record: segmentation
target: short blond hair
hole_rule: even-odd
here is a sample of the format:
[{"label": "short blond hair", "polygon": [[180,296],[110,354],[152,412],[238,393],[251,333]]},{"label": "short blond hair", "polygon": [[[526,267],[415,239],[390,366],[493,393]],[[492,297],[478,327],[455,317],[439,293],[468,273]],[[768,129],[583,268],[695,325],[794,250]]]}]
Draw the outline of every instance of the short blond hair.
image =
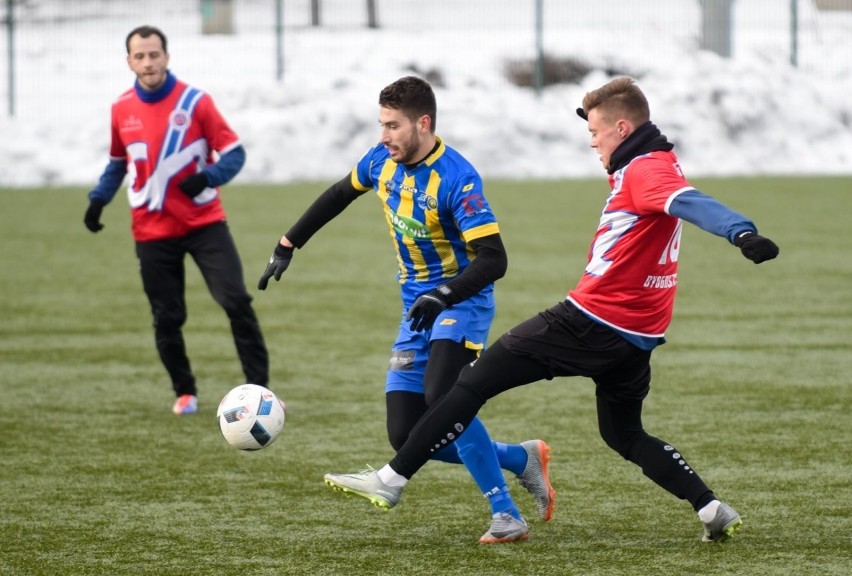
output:
[{"label": "short blond hair", "polygon": [[598,108],[601,115],[606,118],[613,121],[622,118],[628,119],[638,126],[650,120],[650,111],[648,101],[634,79],[630,77],[624,76],[616,78],[597,89],[589,92],[584,97],[582,103],[584,113],[587,117],[589,112],[593,109]]}]

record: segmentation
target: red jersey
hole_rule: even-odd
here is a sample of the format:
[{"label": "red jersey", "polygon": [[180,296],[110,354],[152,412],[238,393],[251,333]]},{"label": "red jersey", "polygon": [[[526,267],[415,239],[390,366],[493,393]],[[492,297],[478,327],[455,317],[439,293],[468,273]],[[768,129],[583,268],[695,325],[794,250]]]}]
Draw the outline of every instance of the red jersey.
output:
[{"label": "red jersey", "polygon": [[635,158],[626,166],[610,176],[611,193],[602,212],[599,226],[592,243],[585,272],[575,289],[569,292],[568,299],[590,316],[621,331],[645,337],[662,337],[671,320],[677,284],[678,259],[683,221],[667,213],[671,202],[680,193],[693,189],[683,176],[676,155],[670,151],[656,151]]},{"label": "red jersey", "polygon": [[169,94],[157,102],[146,102],[140,99],[133,87],[123,94],[112,106],[110,157],[116,160],[126,160],[131,178],[128,193],[132,214],[132,231],[136,242],[181,237],[193,230],[226,219],[217,188],[207,188],[194,198],[189,198],[179,190],[178,183],[187,176],[199,172],[213,160],[212,152],[224,153],[240,144],[238,137],[231,129],[207,94],[178,80]]}]

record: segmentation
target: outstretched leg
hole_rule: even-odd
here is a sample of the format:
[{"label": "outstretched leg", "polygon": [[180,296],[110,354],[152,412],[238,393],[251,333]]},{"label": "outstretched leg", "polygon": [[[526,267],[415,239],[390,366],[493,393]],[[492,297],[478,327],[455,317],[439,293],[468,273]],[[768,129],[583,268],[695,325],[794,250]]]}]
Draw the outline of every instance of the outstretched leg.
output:
[{"label": "outstretched leg", "polygon": [[641,418],[642,400],[616,402],[597,396],[598,421],[600,433],[607,445],[626,459],[639,466],[648,478],[678,498],[689,501],[696,511],[714,499],[713,493],[696,472],[686,461],[684,456],[672,445],[648,434],[643,427]]},{"label": "outstretched leg", "polygon": [[601,435],[607,444],[625,458],[639,466],[647,477],[678,498],[690,502],[704,526],[703,541],[708,542],[723,541],[738,531],[743,522],[735,510],[717,498],[679,451],[672,445],[645,432],[641,420],[642,400],[617,402],[598,396],[597,401],[599,427]]}]

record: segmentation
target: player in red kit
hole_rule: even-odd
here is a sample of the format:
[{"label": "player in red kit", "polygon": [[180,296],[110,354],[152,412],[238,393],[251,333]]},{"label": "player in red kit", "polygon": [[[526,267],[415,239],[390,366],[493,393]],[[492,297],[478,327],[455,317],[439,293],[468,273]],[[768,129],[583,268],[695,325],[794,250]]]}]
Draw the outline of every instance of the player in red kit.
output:
[{"label": "player in red kit", "polygon": [[157,350],[172,382],[176,398],[173,410],[177,415],[197,412],[197,385],[186,352],[182,329],[186,319],[184,258],[188,253],[198,266],[214,299],[226,311],[246,382],[267,386],[269,377],[268,352],[244,282],[240,258],[228,228],[217,188],[233,179],[245,163],[245,152],[238,138],[217,109],[210,95],[179,80],[168,70],[167,38],[159,29],[143,25],[130,32],[126,38],[127,62],[137,79],[134,87],[123,93],[112,106],[110,160],[96,187],[88,195],[90,203],[83,221],[92,233],[104,229],[100,221],[103,207],[112,200],[129,171],[128,197],[132,215],[132,228],[143,286],[151,306]]},{"label": "player in red kit", "polygon": [[647,99],[632,79],[622,76],[585,95],[579,115],[587,121],[592,143],[607,171],[612,189],[602,212],[599,227],[592,242],[584,274],[566,299],[506,332],[476,362],[465,367],[451,390],[422,417],[394,458],[380,470],[360,474],[334,475],[338,484],[357,481],[377,491],[392,493],[397,502],[406,483],[426,462],[434,450],[454,441],[488,399],[514,387],[560,376],[586,376],[595,383],[599,432],[608,446],[639,467],[652,481],[692,506],[704,528],[704,542],[723,541],[738,532],[743,521],[729,504],[721,502],[674,446],[645,432],[641,417],[643,402],[650,389],[650,359],[653,348],[664,343],[664,333],[672,317],[682,225],[685,220],[736,245],[745,257],[757,263],[775,258],[780,250],[772,241],[759,235],[752,221],[695,189],[682,175],[672,145],[651,121]]}]

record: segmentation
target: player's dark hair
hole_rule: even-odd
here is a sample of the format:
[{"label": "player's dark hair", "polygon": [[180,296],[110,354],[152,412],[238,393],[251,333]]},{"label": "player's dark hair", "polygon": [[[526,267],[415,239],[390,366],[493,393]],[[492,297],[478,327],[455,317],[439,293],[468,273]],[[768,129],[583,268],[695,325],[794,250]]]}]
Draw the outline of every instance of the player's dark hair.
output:
[{"label": "player's dark hair", "polygon": [[437,108],[435,95],[430,84],[419,77],[409,76],[400,79],[385,87],[381,92],[379,98],[379,106],[399,110],[413,122],[425,114],[431,118],[431,132],[435,133]]},{"label": "player's dark hair", "polygon": [[650,120],[650,113],[648,101],[634,79],[626,76],[616,78],[603,86],[586,94],[582,102],[584,112],[587,116],[589,111],[599,107],[601,113],[605,116],[616,116],[629,119],[638,126]]},{"label": "player's dark hair", "polygon": [[164,33],[159,29],[153,26],[147,25],[142,25],[132,30],[126,37],[126,49],[129,56],[130,50],[129,44],[130,40],[133,36],[138,34],[143,38],[147,38],[153,35],[159,36],[164,53],[168,54],[167,43],[167,39]]}]

